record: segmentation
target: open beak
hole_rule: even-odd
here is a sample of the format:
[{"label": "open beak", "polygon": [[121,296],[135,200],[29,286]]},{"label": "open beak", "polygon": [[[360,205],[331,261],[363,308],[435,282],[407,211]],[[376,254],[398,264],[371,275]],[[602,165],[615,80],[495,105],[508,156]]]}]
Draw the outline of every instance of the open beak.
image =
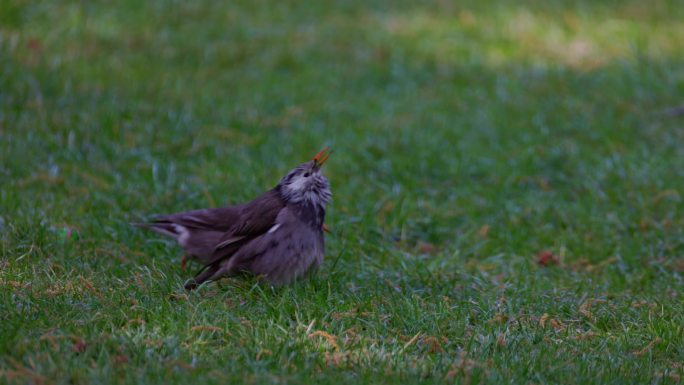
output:
[{"label": "open beak", "polygon": [[330,148],[327,145],[325,148],[324,148],[313,157],[313,159],[315,167],[319,167],[323,165],[327,160],[329,158],[333,151],[328,149]]}]

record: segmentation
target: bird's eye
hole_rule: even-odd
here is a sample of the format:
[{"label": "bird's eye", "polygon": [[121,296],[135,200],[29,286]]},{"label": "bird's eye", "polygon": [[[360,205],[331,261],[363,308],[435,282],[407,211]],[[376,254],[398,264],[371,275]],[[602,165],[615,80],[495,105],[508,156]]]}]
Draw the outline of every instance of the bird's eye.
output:
[{"label": "bird's eye", "polygon": [[310,175],[309,171],[308,173],[307,171],[303,176],[308,178]]}]

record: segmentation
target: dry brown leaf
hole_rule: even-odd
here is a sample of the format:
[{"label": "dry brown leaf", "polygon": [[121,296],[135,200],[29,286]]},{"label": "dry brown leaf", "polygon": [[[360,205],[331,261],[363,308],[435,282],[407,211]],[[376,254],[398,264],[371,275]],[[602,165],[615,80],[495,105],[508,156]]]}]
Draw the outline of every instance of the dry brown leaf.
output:
[{"label": "dry brown leaf", "polygon": [[324,354],[327,366],[331,366],[339,368],[348,363],[350,355],[350,352],[329,352],[325,351]]},{"label": "dry brown leaf", "polygon": [[562,321],[556,319],[551,317],[548,313],[545,313],[540,317],[539,322],[539,327],[540,325],[543,329],[544,328],[548,325],[549,325],[555,329],[556,331],[561,330],[565,328],[565,326]]},{"label": "dry brown leaf", "polygon": [[40,40],[34,37],[30,38],[29,38],[26,45],[29,50],[36,51],[42,51],[42,44]]},{"label": "dry brown leaf", "polygon": [[171,295],[170,293],[170,298],[174,300],[188,300],[189,298],[189,296],[187,294],[183,293],[172,293]]},{"label": "dry brown leaf", "polygon": [[641,356],[649,352],[654,346],[662,341],[660,338],[656,337],[656,338],[643,348],[633,353],[636,356]]},{"label": "dry brown leaf", "polygon": [[497,337],[496,343],[498,347],[505,347],[507,344],[505,333],[500,333]]},{"label": "dry brown leaf", "polygon": [[554,319],[550,319],[550,323],[553,328],[558,331],[559,330],[561,330],[565,328],[565,326],[561,321]]},{"label": "dry brown leaf", "polygon": [[13,289],[24,289],[30,287],[30,284],[17,281],[4,281],[0,280],[0,285],[6,285],[12,288]]},{"label": "dry brown leaf", "polygon": [[138,317],[138,318],[131,319],[127,321],[127,325],[130,325],[128,326],[135,324],[144,325],[145,323],[146,322],[142,319]]},{"label": "dry brown leaf", "polygon": [[173,367],[179,367],[179,368],[191,370],[194,369],[194,366],[185,362],[181,360],[174,360],[176,361],[172,361],[169,365]]},{"label": "dry brown leaf", "polygon": [[317,330],[308,335],[308,338],[312,339],[313,338],[319,336],[317,337],[322,337],[327,340],[328,343],[332,346],[334,350],[339,351],[339,346],[337,343],[337,337],[336,337],[331,334],[321,330]]},{"label": "dry brown leaf", "polygon": [[259,361],[264,357],[266,356],[270,356],[272,355],[272,351],[268,349],[262,349],[257,353],[256,358],[256,360]]},{"label": "dry brown leaf", "polygon": [[125,355],[121,354],[123,355],[117,355],[113,357],[114,364],[117,365],[121,365],[125,364],[129,362],[129,357]]},{"label": "dry brown leaf", "polygon": [[643,300],[639,301],[634,301],[631,303],[631,307],[636,308],[640,308],[649,304],[647,301]]},{"label": "dry brown leaf", "polygon": [[600,269],[609,265],[612,264],[617,261],[617,257],[611,257],[604,260],[597,264],[593,265],[589,264],[586,268],[586,272],[591,272]]},{"label": "dry brown leaf", "polygon": [[86,350],[87,346],[86,342],[85,341],[81,339],[75,338],[74,342],[72,346],[72,351],[76,352],[77,353],[82,353]]},{"label": "dry brown leaf", "polygon": [[421,344],[427,347],[428,349],[428,354],[441,353],[445,352],[438,338],[433,336],[427,336],[422,339]]},{"label": "dry brown leaf", "polygon": [[603,299],[587,299],[580,307],[579,309],[579,313],[584,316],[588,318],[593,319],[594,318],[593,314],[590,310],[593,306],[595,304],[606,303],[607,301]]},{"label": "dry brown leaf", "polygon": [[10,380],[10,382],[16,379],[24,380],[24,382],[38,384],[43,384],[48,382],[48,378],[38,374],[35,371],[24,366],[14,359],[8,356],[7,360],[14,369],[12,370],[0,371],[0,375]]},{"label": "dry brown leaf", "polygon": [[558,265],[560,261],[560,258],[551,252],[549,251],[542,251],[537,254],[537,258],[536,261],[539,266],[546,267],[551,266]]},{"label": "dry brown leaf", "polygon": [[680,258],[672,260],[668,263],[668,267],[672,269],[674,271],[678,273],[680,273],[684,272],[684,259],[678,259]]},{"label": "dry brown leaf", "polygon": [[196,326],[193,326],[190,330],[193,332],[199,331],[200,332],[219,332],[224,333],[224,329],[220,327],[213,326],[209,326],[200,325]]},{"label": "dry brown leaf", "polygon": [[135,278],[136,283],[140,288],[144,288],[145,286],[144,282],[139,272],[135,271],[133,275],[134,280]]},{"label": "dry brown leaf", "polygon": [[463,375],[465,378],[465,383],[469,383],[470,375],[474,368],[480,366],[476,361],[467,358],[465,351],[461,351],[457,360],[451,365],[451,369],[446,373],[446,379],[451,379],[459,375]]},{"label": "dry brown leaf", "polygon": [[352,310],[345,312],[332,312],[331,317],[335,320],[339,320],[345,318],[350,318],[367,317],[371,314],[368,312],[359,312],[358,309],[352,309]]},{"label": "dry brown leaf", "polygon": [[41,341],[47,341],[50,345],[53,351],[58,350],[59,346],[57,342],[58,337],[51,335],[47,334],[43,334],[39,339]]},{"label": "dry brown leaf", "polygon": [[507,322],[508,321],[508,317],[506,314],[502,313],[497,313],[497,314],[487,322],[490,324],[502,324]]},{"label": "dry brown leaf", "polygon": [[355,344],[361,341],[361,336],[357,333],[356,328],[357,327],[351,327],[344,332],[345,337],[344,338],[344,346],[347,346]]},{"label": "dry brown leaf", "polygon": [[429,255],[435,254],[438,250],[438,249],[435,245],[428,242],[420,241],[419,240],[417,247],[419,253],[424,254],[431,254]]},{"label": "dry brown leaf", "polygon": [[539,320],[539,324],[543,329],[545,326],[547,321],[550,317],[548,313],[544,313],[540,318]]},{"label": "dry brown leaf", "polygon": [[599,334],[592,331],[587,331],[586,333],[582,333],[575,336],[575,340],[579,340],[578,341],[582,340],[586,340],[594,338],[598,336],[599,336]]}]

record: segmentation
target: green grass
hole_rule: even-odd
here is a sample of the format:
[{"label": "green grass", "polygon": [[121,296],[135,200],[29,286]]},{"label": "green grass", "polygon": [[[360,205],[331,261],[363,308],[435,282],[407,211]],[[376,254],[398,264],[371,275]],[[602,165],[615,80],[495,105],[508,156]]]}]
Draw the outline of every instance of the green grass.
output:
[{"label": "green grass", "polygon": [[[44,1],[0,0],[0,383],[71,384],[102,383],[447,383],[677,383],[684,375],[684,133],[684,117],[663,112],[684,102],[684,7],[676,0],[630,1],[340,1],[336,2],[196,1]],[[336,151],[326,167],[335,198],[328,215],[327,259],[316,278],[275,290],[248,279],[224,280],[187,293],[181,285],[194,272],[180,270],[180,249],[171,243],[128,225],[153,214],[242,202],[273,186],[287,170],[308,159],[326,143]],[[561,257],[559,266],[541,267],[534,258],[545,249]],[[76,229],[81,237],[69,241],[62,236],[64,227]]]}]

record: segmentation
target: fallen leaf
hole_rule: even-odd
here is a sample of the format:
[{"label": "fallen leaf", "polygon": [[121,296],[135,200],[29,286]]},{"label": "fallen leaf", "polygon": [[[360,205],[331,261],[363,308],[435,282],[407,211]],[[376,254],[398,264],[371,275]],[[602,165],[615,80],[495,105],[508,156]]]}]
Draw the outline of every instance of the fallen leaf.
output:
[{"label": "fallen leaf", "polygon": [[556,331],[561,330],[565,328],[565,325],[560,321],[556,319],[550,317],[549,313],[545,313],[540,317],[539,321],[539,325],[543,328],[549,325],[555,329]]},{"label": "fallen leaf", "polygon": [[171,294],[170,294],[169,298],[173,300],[188,300],[189,298],[189,296],[187,294],[183,293],[173,293]]},{"label": "fallen leaf", "polygon": [[587,332],[579,334],[575,336],[575,340],[581,341],[582,340],[587,340],[592,339],[599,336],[599,334],[595,332],[591,331],[587,331]]},{"label": "fallen leaf", "polygon": [[433,244],[429,243],[430,242],[419,241],[417,247],[419,253],[424,254],[434,254],[438,251],[437,247]]},{"label": "fallen leaf", "polygon": [[72,350],[77,353],[82,353],[86,350],[87,346],[86,342],[84,340],[80,339],[75,339],[75,340],[72,346]]},{"label": "fallen leaf", "polygon": [[551,319],[550,322],[551,326],[556,330],[561,330],[565,328],[565,325],[560,321],[555,319]]},{"label": "fallen leaf", "polygon": [[183,369],[187,369],[189,370],[194,369],[194,366],[191,364],[189,364],[181,360],[174,360],[176,361],[172,361],[169,365],[173,367],[178,367]]},{"label": "fallen leaf", "polygon": [[589,264],[591,265],[586,266],[586,270],[587,272],[591,272],[600,269],[609,265],[617,261],[617,257],[611,257],[606,259],[595,265]]},{"label": "fallen leaf", "polygon": [[657,375],[659,377],[667,377],[672,380],[675,382],[673,383],[679,383],[681,380],[681,376],[675,373],[669,372],[658,372]]},{"label": "fallen leaf", "polygon": [[639,308],[650,305],[648,304],[650,303],[644,300],[639,300],[641,301],[634,301],[631,303],[631,307],[635,308]]},{"label": "fallen leaf", "polygon": [[674,271],[678,273],[680,273],[684,272],[684,260],[682,259],[674,259],[665,265],[670,268]]},{"label": "fallen leaf", "polygon": [[438,338],[433,336],[427,336],[422,339],[421,344],[428,347],[428,353],[432,354],[439,353],[443,353],[444,351]]},{"label": "fallen leaf", "polygon": [[40,41],[36,38],[29,38],[27,42],[27,48],[28,48],[33,51],[41,51],[42,49],[42,45]]},{"label": "fallen leaf", "polygon": [[[457,360],[451,365],[451,369],[446,373],[446,379],[451,379],[458,375],[462,375],[468,380],[473,369],[482,365],[475,361],[467,358],[465,352],[461,351]],[[465,381],[467,384],[469,381]]]},{"label": "fallen leaf", "polygon": [[127,325],[129,326],[135,324],[144,325],[145,323],[146,322],[142,319],[138,317],[138,318],[131,319],[127,321]]},{"label": "fallen leaf", "polygon": [[550,317],[548,313],[544,313],[540,318],[539,320],[539,324],[542,328],[545,327],[546,322]]},{"label": "fallen leaf", "polygon": [[593,319],[593,314],[590,310],[594,304],[601,303],[605,303],[608,301],[601,299],[587,299],[581,306],[580,304],[579,313],[582,315],[588,318]]},{"label": "fallen leaf", "polygon": [[262,349],[257,353],[256,358],[256,360],[259,361],[265,356],[270,356],[272,355],[272,351],[268,349]]},{"label": "fallen leaf", "polygon": [[27,288],[31,285],[30,284],[17,281],[0,281],[0,286],[6,285],[12,288],[13,289],[23,289]]},{"label": "fallen leaf", "polygon": [[490,324],[503,324],[507,322],[508,321],[508,317],[506,314],[502,313],[497,313],[491,319],[487,321]]},{"label": "fallen leaf", "polygon": [[190,330],[194,332],[196,331],[205,332],[205,331],[210,332],[219,332],[223,333],[224,329],[219,327],[213,326],[207,326],[199,325],[191,328]]},{"label": "fallen leaf", "polygon": [[503,347],[507,345],[506,337],[504,333],[502,333],[497,336],[497,339],[496,343],[498,347]]},{"label": "fallen leaf", "polygon": [[349,359],[350,353],[348,352],[327,352],[327,350],[324,354],[325,359],[328,366],[340,367],[346,363]]},{"label": "fallen leaf", "polygon": [[129,360],[128,356],[124,355],[117,355],[113,357],[114,362],[116,365],[120,365],[125,364],[129,362]]},{"label": "fallen leaf", "polygon": [[645,354],[649,352],[656,344],[661,342],[662,340],[659,338],[655,338],[655,339],[651,341],[648,345],[638,351],[632,353],[636,356],[640,356]]},{"label": "fallen leaf", "polygon": [[339,346],[337,343],[337,337],[336,337],[331,334],[321,330],[317,330],[308,335],[308,338],[312,339],[313,338],[319,336],[317,337],[322,337],[326,339],[328,343],[332,346],[334,350],[338,351],[339,350]]},{"label": "fallen leaf", "polygon": [[26,367],[14,359],[8,356],[7,360],[14,369],[15,370],[6,370],[0,371],[0,378],[3,376],[10,380],[17,379],[25,380],[21,382],[28,383],[43,384],[47,382],[48,378],[40,375],[34,372],[33,370]]},{"label": "fallen leaf", "polygon": [[559,257],[549,251],[542,251],[537,254],[537,264],[541,266],[546,267],[554,265],[558,265],[560,261]]}]

